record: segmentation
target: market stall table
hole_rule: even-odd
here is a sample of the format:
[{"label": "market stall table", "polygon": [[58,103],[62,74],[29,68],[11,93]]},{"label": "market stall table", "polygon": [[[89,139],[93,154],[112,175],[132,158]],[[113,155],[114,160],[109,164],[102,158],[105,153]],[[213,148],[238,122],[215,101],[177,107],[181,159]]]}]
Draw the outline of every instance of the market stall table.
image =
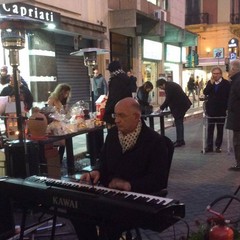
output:
[{"label": "market stall table", "polygon": [[155,130],[154,124],[154,120],[155,118],[159,118],[160,125],[160,129],[161,135],[165,135],[165,130],[164,117],[169,115],[172,113],[169,111],[163,111],[160,113],[155,113],[143,115],[142,116],[143,119],[147,119],[149,122],[149,126],[153,129]]},{"label": "market stall table", "polygon": [[96,126],[98,127],[90,128],[85,128],[72,133],[70,133],[58,136],[49,136],[46,138],[41,140],[41,139],[37,141],[39,145],[42,156],[44,156],[44,147],[46,144],[50,144],[61,140],[65,140],[66,153],[67,165],[67,169],[68,175],[72,175],[75,173],[74,164],[74,160],[73,141],[73,137],[84,134],[87,134],[87,145],[89,156],[90,154],[91,165],[94,165],[97,157],[102,146],[104,141],[104,135],[103,131],[105,127],[103,126]]}]

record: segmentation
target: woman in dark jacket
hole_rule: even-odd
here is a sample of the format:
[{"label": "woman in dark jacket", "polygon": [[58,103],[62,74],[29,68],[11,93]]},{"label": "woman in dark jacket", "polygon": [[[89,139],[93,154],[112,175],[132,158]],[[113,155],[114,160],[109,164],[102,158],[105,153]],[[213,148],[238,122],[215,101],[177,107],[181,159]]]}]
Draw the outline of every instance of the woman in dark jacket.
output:
[{"label": "woman in dark jacket", "polygon": [[[19,81],[19,88],[20,100],[24,102],[24,107],[26,112],[28,112],[32,107],[33,101],[33,97],[29,89],[23,84]],[[14,76],[10,75],[10,80],[9,85],[3,88],[0,94],[0,96],[7,96],[12,97],[10,98],[15,98],[14,89],[14,82],[13,77]],[[11,99],[13,100],[15,99]]]},{"label": "woman in dark jacket", "polygon": [[137,99],[141,107],[142,114],[148,114],[152,113],[153,107],[150,105],[149,100],[149,94],[152,90],[153,89],[153,85],[150,81],[146,81],[141,87],[140,86],[137,92]]},{"label": "woman in dark jacket", "polygon": [[110,73],[111,76],[109,80],[109,84],[108,89],[109,89],[108,98],[105,107],[105,111],[103,119],[106,123],[110,126],[115,124],[115,121],[112,115],[114,112],[114,108],[116,103],[120,100],[127,97],[132,97],[131,85],[130,80],[126,73],[122,70],[120,63],[118,61],[114,61],[109,64],[108,69]]}]

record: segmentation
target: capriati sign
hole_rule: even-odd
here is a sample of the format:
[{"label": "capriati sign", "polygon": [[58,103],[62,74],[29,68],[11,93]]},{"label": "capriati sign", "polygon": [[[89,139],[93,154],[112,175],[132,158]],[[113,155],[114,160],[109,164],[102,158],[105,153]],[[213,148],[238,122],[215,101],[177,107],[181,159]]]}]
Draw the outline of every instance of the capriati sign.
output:
[{"label": "capriati sign", "polygon": [[34,6],[21,3],[15,3],[11,4],[1,4],[0,7],[0,14],[5,15],[13,14],[14,15],[19,15],[19,16],[32,18],[34,19],[43,21],[48,23],[52,23],[56,25],[57,27],[60,23],[60,14],[55,12],[44,9]]}]

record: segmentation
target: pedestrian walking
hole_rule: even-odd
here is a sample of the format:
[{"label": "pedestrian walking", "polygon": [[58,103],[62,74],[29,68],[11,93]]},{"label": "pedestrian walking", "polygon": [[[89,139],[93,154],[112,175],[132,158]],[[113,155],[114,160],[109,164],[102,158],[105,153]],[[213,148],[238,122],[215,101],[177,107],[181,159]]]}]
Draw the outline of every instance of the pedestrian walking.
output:
[{"label": "pedestrian walking", "polygon": [[191,94],[193,98],[193,101],[196,101],[195,94],[196,88],[195,81],[193,75],[191,75],[189,79],[187,84],[188,92],[188,96],[189,98]]}]

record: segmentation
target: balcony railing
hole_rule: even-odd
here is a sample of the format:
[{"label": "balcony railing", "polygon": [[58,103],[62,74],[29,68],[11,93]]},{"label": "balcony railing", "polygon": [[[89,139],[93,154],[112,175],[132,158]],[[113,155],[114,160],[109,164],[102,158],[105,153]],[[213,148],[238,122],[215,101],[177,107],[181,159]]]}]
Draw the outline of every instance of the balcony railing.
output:
[{"label": "balcony railing", "polygon": [[236,14],[230,14],[230,22],[233,24],[240,24],[240,14],[238,13]]},{"label": "balcony railing", "polygon": [[209,24],[209,14],[207,13],[201,13],[199,14],[189,14],[185,16],[185,24],[187,25],[202,24]]}]

